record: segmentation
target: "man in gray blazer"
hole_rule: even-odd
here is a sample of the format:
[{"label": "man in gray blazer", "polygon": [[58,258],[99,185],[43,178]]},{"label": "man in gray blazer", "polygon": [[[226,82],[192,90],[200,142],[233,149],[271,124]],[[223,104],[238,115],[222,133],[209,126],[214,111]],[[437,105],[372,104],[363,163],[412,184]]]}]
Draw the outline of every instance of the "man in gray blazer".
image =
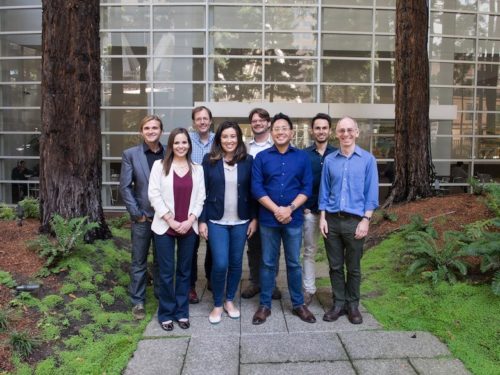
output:
[{"label": "man in gray blazer", "polygon": [[139,131],[144,141],[140,144],[123,151],[120,179],[120,192],[132,220],[131,237],[132,241],[129,294],[133,305],[132,312],[135,319],[142,320],[145,316],[145,303],[147,276],[147,258],[150,246],[153,245],[153,274],[154,294],[158,297],[158,265],[156,260],[155,247],[151,227],[154,211],[150,204],[148,196],[148,188],[150,172],[153,164],[156,160],[164,158],[165,151],[159,140],[163,131],[163,125],[161,119],[155,115],[149,115],[140,120]]}]

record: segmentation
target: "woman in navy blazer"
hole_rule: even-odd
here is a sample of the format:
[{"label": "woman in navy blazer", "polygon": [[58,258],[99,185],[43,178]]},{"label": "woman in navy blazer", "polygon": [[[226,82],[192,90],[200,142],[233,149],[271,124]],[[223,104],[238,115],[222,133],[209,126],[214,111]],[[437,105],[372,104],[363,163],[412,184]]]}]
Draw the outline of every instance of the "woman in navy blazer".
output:
[{"label": "woman in navy blazer", "polygon": [[247,154],[240,127],[236,122],[226,121],[221,124],[216,133],[212,147],[211,152],[204,157],[203,164],[206,193],[206,200],[200,219],[199,231],[201,236],[209,241],[212,252],[212,266],[211,281],[214,300],[214,307],[209,316],[210,323],[216,324],[221,321],[223,310],[227,313],[230,318],[237,319],[241,316],[233,301],[241,278],[243,253],[246,240],[253,235],[257,227],[255,203],[251,194],[251,176],[253,157]]}]

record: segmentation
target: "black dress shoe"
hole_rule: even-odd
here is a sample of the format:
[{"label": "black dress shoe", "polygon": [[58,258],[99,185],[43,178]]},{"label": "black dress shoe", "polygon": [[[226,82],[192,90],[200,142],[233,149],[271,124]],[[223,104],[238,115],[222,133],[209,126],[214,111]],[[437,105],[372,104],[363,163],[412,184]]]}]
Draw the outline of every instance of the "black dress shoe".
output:
[{"label": "black dress shoe", "polygon": [[302,305],[292,309],[293,313],[293,314],[298,316],[302,321],[309,323],[313,323],[317,322],[315,317],[310,311],[307,307],[306,305]]},{"label": "black dress shoe", "polygon": [[360,324],[364,321],[363,320],[361,313],[359,311],[358,307],[349,307],[348,310],[348,320],[353,324]]},{"label": "black dress shoe", "polygon": [[253,284],[251,284],[243,290],[241,296],[242,298],[247,299],[252,298],[259,293],[260,293],[260,287]]},{"label": "black dress shoe", "polygon": [[258,310],[255,313],[252,320],[252,324],[257,325],[263,324],[266,320],[271,314],[271,309],[265,306],[259,306]]},{"label": "black dress shoe", "polygon": [[189,304],[195,304],[199,303],[199,299],[195,289],[193,288],[191,288],[188,295],[189,299]]},{"label": "black dress shoe", "polygon": [[343,307],[335,306],[328,311],[324,314],[323,319],[324,321],[331,322],[335,321],[341,316],[346,314],[345,310]]},{"label": "black dress shoe", "polygon": [[166,331],[172,331],[174,327],[173,322],[174,321],[167,321],[160,323],[161,328]]},{"label": "black dress shoe", "polygon": [[178,321],[178,324],[181,329],[188,329],[190,328],[190,324],[189,320],[185,320],[187,321]]},{"label": "black dress shoe", "polygon": [[277,287],[275,287],[272,293],[272,299],[275,300],[280,300],[282,298],[282,294],[279,288]]}]

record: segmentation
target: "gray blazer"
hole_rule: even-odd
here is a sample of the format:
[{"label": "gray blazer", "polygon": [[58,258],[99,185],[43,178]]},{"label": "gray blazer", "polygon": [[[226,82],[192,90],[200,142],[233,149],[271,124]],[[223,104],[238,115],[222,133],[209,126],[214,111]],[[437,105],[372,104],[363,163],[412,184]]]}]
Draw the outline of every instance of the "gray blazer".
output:
[{"label": "gray blazer", "polygon": [[[154,217],[154,211],[150,204],[148,196],[148,188],[150,173],[149,167],[143,147],[143,143],[125,150],[122,155],[122,161],[120,177],[120,189],[121,195],[132,220],[136,220],[144,215],[150,217]],[[163,147],[163,153],[162,157],[164,157],[165,147]]]}]

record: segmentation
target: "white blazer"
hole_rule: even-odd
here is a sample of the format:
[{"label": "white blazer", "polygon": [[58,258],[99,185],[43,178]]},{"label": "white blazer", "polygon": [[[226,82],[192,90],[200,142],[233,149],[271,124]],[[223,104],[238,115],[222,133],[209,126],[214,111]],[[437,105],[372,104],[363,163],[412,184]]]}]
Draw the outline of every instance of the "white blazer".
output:
[{"label": "white blazer", "polygon": [[[148,195],[151,205],[155,211],[154,217],[151,228],[153,232],[160,235],[165,233],[169,228],[169,224],[162,218],[165,214],[170,213],[175,216],[175,207],[173,189],[173,167],[166,177],[164,173],[162,160],[158,160],[154,162],[150,175],[148,190]],[[192,189],[188,214],[193,214],[197,217],[193,224],[194,231],[198,234],[198,219],[202,212],[205,199],[204,173],[201,165],[193,164],[192,169],[193,188]]]}]

